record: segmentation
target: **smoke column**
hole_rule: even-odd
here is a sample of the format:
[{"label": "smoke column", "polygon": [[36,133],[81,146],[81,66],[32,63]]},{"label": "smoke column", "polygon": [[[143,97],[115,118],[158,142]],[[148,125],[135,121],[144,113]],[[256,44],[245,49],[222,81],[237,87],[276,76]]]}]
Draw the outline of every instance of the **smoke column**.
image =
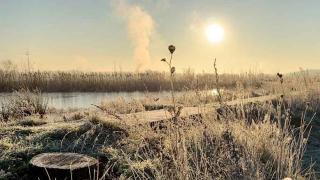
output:
[{"label": "smoke column", "polygon": [[130,5],[124,0],[114,0],[113,5],[118,15],[120,15],[126,22],[127,27],[128,35],[134,47],[134,53],[133,58],[137,66],[136,69],[138,71],[147,67],[150,63],[150,51],[149,53],[150,39],[154,30],[154,21],[152,17],[138,5]]}]

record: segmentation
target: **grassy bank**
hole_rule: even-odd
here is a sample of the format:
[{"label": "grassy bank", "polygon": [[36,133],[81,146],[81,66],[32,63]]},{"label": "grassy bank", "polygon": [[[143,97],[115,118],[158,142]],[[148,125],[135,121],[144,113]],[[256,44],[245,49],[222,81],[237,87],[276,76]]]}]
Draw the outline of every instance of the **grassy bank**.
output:
[{"label": "grassy bank", "polygon": [[[0,177],[10,179],[29,179],[33,175],[28,172],[28,162],[34,155],[44,152],[74,152],[87,154],[99,159],[101,170],[100,179],[122,178],[141,179],[209,179],[213,177],[219,179],[281,179],[287,177],[294,179],[316,179],[313,172],[310,168],[311,162],[302,160],[307,146],[310,128],[308,124],[319,104],[316,91],[309,91],[302,96],[296,97],[285,97],[285,101],[280,100],[275,102],[229,108],[223,113],[209,112],[200,118],[179,118],[175,121],[158,124],[151,126],[147,124],[136,126],[129,126],[117,119],[111,114],[106,114],[100,110],[46,111],[42,117],[38,111],[30,111],[32,114],[25,114],[15,113],[6,120],[2,118],[0,125]],[[128,105],[124,102],[104,103],[104,109],[111,109],[116,113],[126,113],[134,111],[141,111],[142,107],[137,101],[134,106]],[[26,98],[29,103],[22,106],[31,106],[37,104],[45,107],[44,103],[30,103],[34,101],[43,102],[42,98],[29,98],[34,96],[28,92],[18,92],[16,96]],[[11,106],[21,106],[13,102]],[[127,110],[128,106],[134,108]]]}]

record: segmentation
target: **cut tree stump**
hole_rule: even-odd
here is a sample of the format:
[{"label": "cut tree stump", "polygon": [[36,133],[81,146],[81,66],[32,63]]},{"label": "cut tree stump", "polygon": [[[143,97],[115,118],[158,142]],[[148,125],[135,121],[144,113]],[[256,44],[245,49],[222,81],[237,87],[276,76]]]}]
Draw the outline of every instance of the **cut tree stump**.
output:
[{"label": "cut tree stump", "polygon": [[97,177],[98,160],[92,157],[87,156],[82,154],[72,153],[44,153],[35,156],[31,159],[30,164],[30,172],[32,176],[36,179],[40,178],[41,179],[58,179],[56,180],[65,179],[93,179],[93,177]]}]

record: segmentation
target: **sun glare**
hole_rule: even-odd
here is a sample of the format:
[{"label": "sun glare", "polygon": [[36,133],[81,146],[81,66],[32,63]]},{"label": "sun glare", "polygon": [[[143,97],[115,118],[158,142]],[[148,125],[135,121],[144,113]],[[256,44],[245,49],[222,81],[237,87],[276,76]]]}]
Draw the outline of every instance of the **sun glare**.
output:
[{"label": "sun glare", "polygon": [[208,26],[207,26],[205,30],[205,34],[206,34],[208,40],[213,43],[217,43],[221,42],[224,38],[224,30],[220,25],[216,24],[212,24]]}]

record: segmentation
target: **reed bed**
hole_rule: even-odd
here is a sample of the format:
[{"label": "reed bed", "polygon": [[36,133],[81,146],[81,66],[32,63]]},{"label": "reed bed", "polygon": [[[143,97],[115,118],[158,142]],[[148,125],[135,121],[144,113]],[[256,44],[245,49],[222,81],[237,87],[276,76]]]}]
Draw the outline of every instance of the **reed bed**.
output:
[{"label": "reed bed", "polygon": [[[170,82],[170,74],[163,72],[149,71],[138,73],[115,72],[111,73],[95,72],[60,72],[38,71],[24,72],[13,70],[7,71],[9,70],[0,69],[0,92],[11,92],[22,88],[31,90],[36,89],[40,90],[42,92],[119,92],[148,91],[153,92],[166,90],[167,91],[171,89]],[[176,73],[174,82],[176,91],[214,88],[215,86],[213,79],[215,79],[214,74],[206,73],[197,74],[189,70],[182,73]],[[237,87],[238,83],[240,83],[245,87],[261,87],[263,83],[275,81],[277,77],[269,75],[247,73],[245,74],[226,74],[220,75],[221,83],[221,87],[228,89]]]}]

